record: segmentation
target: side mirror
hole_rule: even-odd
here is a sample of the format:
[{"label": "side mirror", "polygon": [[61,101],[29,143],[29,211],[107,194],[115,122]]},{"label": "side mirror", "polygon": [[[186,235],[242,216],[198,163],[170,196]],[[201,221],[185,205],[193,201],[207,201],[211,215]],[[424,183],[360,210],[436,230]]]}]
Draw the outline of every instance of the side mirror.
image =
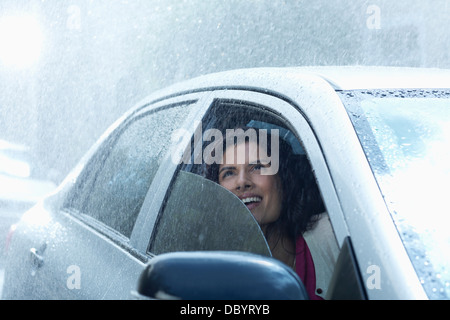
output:
[{"label": "side mirror", "polygon": [[140,276],[136,296],[141,299],[172,299],[195,300],[307,300],[308,296],[301,281],[294,271],[275,259],[249,253],[227,252],[213,252],[203,251],[201,252],[180,252],[163,254],[153,258]]}]

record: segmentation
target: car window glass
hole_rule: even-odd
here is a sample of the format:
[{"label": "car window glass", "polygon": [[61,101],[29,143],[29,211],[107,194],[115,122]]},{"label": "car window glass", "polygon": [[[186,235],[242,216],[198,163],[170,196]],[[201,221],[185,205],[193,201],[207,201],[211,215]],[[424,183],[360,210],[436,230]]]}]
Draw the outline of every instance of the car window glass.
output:
[{"label": "car window glass", "polygon": [[155,254],[177,251],[222,250],[231,251],[245,251],[270,256],[270,251],[260,228],[251,213],[237,197],[227,190],[209,180],[195,174],[180,171],[165,206],[164,213],[160,219],[150,251]]},{"label": "car window glass", "polygon": [[81,188],[75,188],[78,199],[73,200],[69,206],[74,207],[81,213],[86,214],[102,222],[125,236],[130,236],[138,214],[153,178],[170,145],[171,133],[178,128],[185,118],[188,111],[184,104],[152,113],[140,115],[131,121],[108,149],[106,153],[98,157],[95,161],[88,164],[88,166],[100,166],[98,173],[90,168],[86,168],[87,176],[84,180],[85,182]]}]

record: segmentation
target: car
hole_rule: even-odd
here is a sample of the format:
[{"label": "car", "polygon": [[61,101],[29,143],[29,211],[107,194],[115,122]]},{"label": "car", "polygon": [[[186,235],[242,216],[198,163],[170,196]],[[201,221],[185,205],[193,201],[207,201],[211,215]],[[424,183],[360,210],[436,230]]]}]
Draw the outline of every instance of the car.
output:
[{"label": "car", "polygon": [[317,294],[326,299],[447,299],[450,295],[450,267],[447,204],[445,194],[449,190],[450,110],[450,70],[388,67],[306,67],[238,69],[203,76],[156,91],[115,122],[82,159],[57,190],[24,214],[10,238],[2,299],[307,299],[303,284],[291,268],[273,258],[262,231],[242,201],[227,190],[202,175],[204,148],[211,140],[210,130],[229,128],[239,123],[259,122],[281,128],[291,134],[306,154],[326,210],[313,229],[304,234],[316,267]]}]

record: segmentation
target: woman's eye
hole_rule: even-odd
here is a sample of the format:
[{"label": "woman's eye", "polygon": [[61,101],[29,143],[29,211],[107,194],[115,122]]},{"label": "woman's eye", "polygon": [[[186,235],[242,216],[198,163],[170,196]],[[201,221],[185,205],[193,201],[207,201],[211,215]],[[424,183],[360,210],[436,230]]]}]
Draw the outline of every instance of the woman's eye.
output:
[{"label": "woman's eye", "polygon": [[227,177],[232,175],[234,173],[231,171],[226,171],[222,172],[222,179],[226,178]]},{"label": "woman's eye", "polygon": [[261,164],[255,164],[252,169],[255,170],[261,170],[261,168],[265,167]]}]

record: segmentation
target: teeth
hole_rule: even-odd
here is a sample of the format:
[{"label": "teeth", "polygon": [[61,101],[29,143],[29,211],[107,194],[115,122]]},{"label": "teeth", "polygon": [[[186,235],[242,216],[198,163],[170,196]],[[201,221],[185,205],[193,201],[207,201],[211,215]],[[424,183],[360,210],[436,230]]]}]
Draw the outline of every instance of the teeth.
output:
[{"label": "teeth", "polygon": [[241,200],[246,204],[246,203],[255,202],[260,202],[262,199],[259,197],[247,197],[249,198],[245,198]]}]

